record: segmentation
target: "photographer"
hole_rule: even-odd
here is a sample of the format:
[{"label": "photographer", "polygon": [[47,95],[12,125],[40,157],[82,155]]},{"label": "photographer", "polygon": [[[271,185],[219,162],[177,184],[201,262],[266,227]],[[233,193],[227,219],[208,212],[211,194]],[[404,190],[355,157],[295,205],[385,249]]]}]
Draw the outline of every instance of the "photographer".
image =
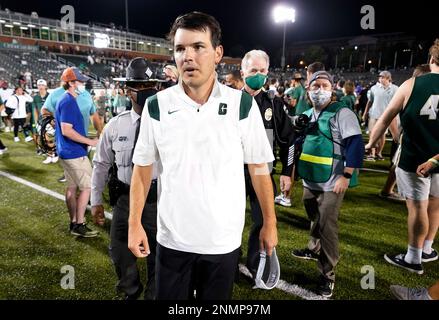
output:
[{"label": "photographer", "polygon": [[[318,261],[318,267],[321,274],[317,292],[326,297],[332,296],[335,279],[334,269],[339,259],[338,240],[338,228],[337,221],[344,194],[350,184],[354,185],[356,181],[351,181],[355,169],[361,167],[364,151],[364,145],[362,139],[360,125],[354,112],[341,102],[331,102],[333,80],[331,75],[325,71],[320,71],[313,74],[309,80],[308,95],[311,101],[313,108],[304,113],[310,120],[304,130],[305,136],[302,151],[298,163],[298,174],[303,180],[304,189],[303,198],[305,209],[311,222],[310,238],[307,249],[293,251],[293,256],[304,259]],[[302,128],[305,121],[301,121]]]}]

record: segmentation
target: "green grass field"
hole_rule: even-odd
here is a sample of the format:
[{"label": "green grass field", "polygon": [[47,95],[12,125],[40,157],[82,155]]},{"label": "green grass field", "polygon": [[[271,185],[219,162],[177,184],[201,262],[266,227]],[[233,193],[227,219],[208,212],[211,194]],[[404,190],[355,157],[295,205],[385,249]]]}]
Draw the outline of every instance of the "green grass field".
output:
[{"label": "green grass field", "polygon": [[[104,228],[100,228],[100,237],[89,239],[78,239],[68,234],[68,216],[64,202],[0,176],[0,289],[0,299],[120,299],[115,291],[116,276],[108,255],[109,233],[109,222]],[[405,251],[407,238],[406,209],[404,204],[386,201],[377,196],[386,178],[383,173],[361,172],[359,187],[349,190],[345,197],[340,216],[340,245],[341,259],[336,271],[337,277],[333,299],[391,299],[389,284],[401,284],[411,286],[427,286],[439,279],[439,262],[424,264],[425,274],[420,276],[387,264],[383,258],[384,253],[399,253]],[[281,265],[281,279],[313,291],[318,274],[315,262],[307,262],[291,257],[291,249],[304,247],[307,242],[309,225],[301,200],[302,186],[298,182],[293,193],[293,207],[288,209],[277,206],[279,241],[277,250]],[[12,133],[1,133],[0,137],[10,150],[0,157],[0,170],[10,173],[62,194],[64,185],[56,180],[63,174],[59,164],[45,165],[41,163],[44,158],[36,155],[33,143],[13,143]],[[299,299],[278,289],[269,291],[253,290],[244,278],[235,285],[233,299]],[[61,269],[66,264],[75,268],[75,290],[63,290],[60,283],[62,276]],[[375,269],[375,289],[363,290],[360,283],[363,276],[360,269],[367,265]],[[365,164],[370,168],[387,170],[388,161]],[[247,214],[247,222],[243,237],[243,252],[245,253],[250,220]],[[144,264],[139,262],[142,273],[146,278]]]}]

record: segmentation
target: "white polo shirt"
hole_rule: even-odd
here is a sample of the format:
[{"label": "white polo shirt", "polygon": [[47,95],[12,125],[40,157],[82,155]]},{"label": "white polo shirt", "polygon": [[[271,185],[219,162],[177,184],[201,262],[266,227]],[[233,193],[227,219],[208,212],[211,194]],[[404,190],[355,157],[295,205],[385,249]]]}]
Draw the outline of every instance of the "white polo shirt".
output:
[{"label": "white polo shirt", "polygon": [[242,233],[244,225],[246,202],[243,163],[256,164],[267,163],[274,160],[273,153],[269,144],[258,107],[254,99],[246,93],[225,86],[216,81],[210,97],[206,103],[201,106],[188,97],[180,84],[169,88],[148,99],[142,114],[141,127],[133,158],[133,163],[140,166],[145,166],[159,160],[158,195],[158,224],[157,241],[165,247],[176,250],[201,254],[225,254],[237,249],[241,244]]}]

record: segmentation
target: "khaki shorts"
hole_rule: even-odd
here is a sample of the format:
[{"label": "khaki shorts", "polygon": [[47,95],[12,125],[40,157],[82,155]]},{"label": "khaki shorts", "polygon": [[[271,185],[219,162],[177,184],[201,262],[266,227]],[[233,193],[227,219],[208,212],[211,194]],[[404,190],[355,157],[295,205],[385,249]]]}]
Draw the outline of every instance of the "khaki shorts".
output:
[{"label": "khaki shorts", "polygon": [[398,167],[396,169],[396,178],[399,194],[407,199],[421,201],[430,199],[429,197],[439,198],[439,173],[431,174],[428,178],[419,177],[416,173],[404,171],[404,170]]},{"label": "khaki shorts", "polygon": [[91,184],[92,168],[88,157],[79,157],[81,158],[69,159],[60,159],[60,162],[64,170],[65,177],[66,179],[67,187],[76,187],[82,190],[91,188]]}]

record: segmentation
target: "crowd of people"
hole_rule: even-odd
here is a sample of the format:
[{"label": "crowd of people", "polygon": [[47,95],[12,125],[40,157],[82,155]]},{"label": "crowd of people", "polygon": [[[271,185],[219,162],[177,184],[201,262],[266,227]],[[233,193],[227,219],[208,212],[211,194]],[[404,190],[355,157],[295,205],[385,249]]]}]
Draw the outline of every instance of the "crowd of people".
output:
[{"label": "crowd of people", "polygon": [[[414,75],[399,87],[393,84],[390,72],[380,71],[377,82],[364,87],[348,79],[335,80],[320,61],[309,64],[305,74],[296,71],[290,79],[269,78],[270,57],[263,50],[251,50],[243,57],[240,70],[218,75],[215,69],[223,57],[220,25],[213,16],[193,11],[177,18],[168,34],[173,45],[176,66],[168,65],[163,68],[164,79],[153,78],[148,61],[136,57],[126,65],[126,76],[113,79],[113,87],[94,93],[85,75],[75,67],[66,68],[61,77],[61,85],[49,94],[44,79],[37,80],[38,90],[32,97],[20,85],[11,90],[4,80],[0,85],[0,102],[5,133],[10,132],[13,124],[14,143],[20,143],[19,132],[23,132],[26,142],[34,141],[38,152],[47,154],[46,164],[59,162],[64,170],[70,234],[87,238],[99,235],[85,223],[86,205],[91,202],[93,220],[98,226],[104,223],[103,191],[108,183],[112,213],[110,254],[118,279],[117,288],[128,300],[136,299],[144,292],[144,299],[195,299],[204,300],[230,299],[240,256],[247,196],[250,200],[252,223],[249,236],[246,264],[256,288],[274,288],[280,272],[270,267],[269,277],[262,270],[267,256],[276,261],[277,234],[275,204],[291,207],[291,191],[299,177],[303,182],[303,203],[310,222],[310,236],[306,247],[292,250],[294,258],[317,261],[319,275],[315,293],[331,298],[335,288],[335,272],[339,259],[338,218],[346,190],[358,184],[358,175],[364,161],[382,161],[387,129],[391,132],[393,143],[392,166],[380,196],[406,202],[408,211],[408,250],[401,254],[385,254],[384,259],[390,264],[418,274],[424,273],[422,264],[438,260],[438,252],[432,247],[439,225],[439,130],[437,124],[439,85],[439,39],[430,48],[431,58],[428,65],[419,67]],[[427,290],[393,286],[391,290],[398,299],[439,299],[438,283]],[[136,258],[146,258],[149,282],[141,284]],[[273,177],[276,152],[282,165],[278,192]],[[40,136],[48,134],[47,126],[54,127],[56,148]],[[362,125],[369,135],[368,144],[363,144]],[[97,133],[96,137],[89,135],[90,120]],[[0,154],[8,150],[0,141]],[[278,276],[274,283],[270,283],[270,275]],[[89,156],[93,148],[95,152],[91,163]]]}]

